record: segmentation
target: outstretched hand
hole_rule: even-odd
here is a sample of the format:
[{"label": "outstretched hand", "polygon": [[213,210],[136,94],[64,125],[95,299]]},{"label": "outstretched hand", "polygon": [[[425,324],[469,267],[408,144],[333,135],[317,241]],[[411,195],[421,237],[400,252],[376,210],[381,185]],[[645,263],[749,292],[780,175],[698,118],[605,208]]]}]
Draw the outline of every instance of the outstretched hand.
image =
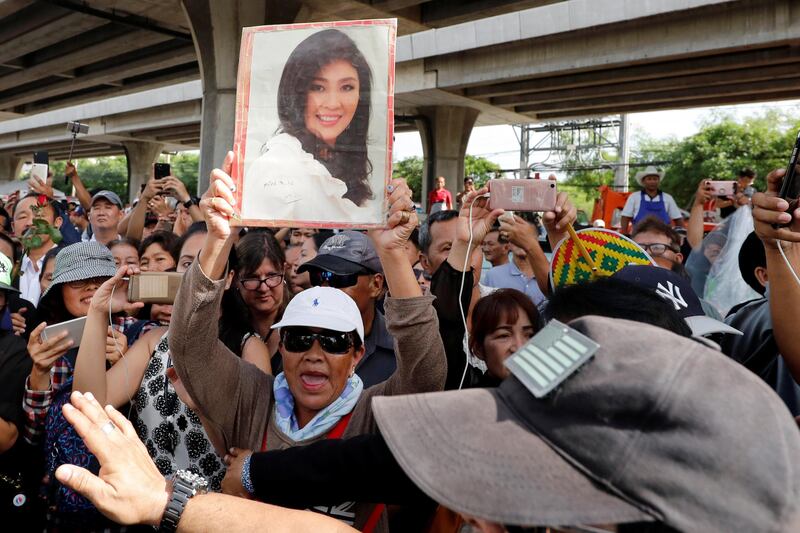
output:
[{"label": "outstretched hand", "polygon": [[[800,242],[800,208],[796,209],[792,213],[786,212],[789,208],[789,202],[779,197],[779,193],[785,173],[784,169],[773,170],[766,178],[767,190],[763,193],[755,193],[752,199],[754,227],[755,231],[762,242],[768,247],[777,248],[776,239],[791,243]],[[778,224],[787,226],[785,227],[773,227]]]},{"label": "outstretched hand", "polygon": [[233,180],[230,176],[235,158],[234,152],[228,151],[221,169],[215,169],[211,172],[209,187],[202,197],[200,207],[207,225],[209,235],[221,240],[226,240],[231,234],[230,218],[234,217],[236,201],[234,195],[236,189]]},{"label": "outstretched hand", "polygon": [[[459,212],[458,225],[456,235],[456,240],[466,243],[469,242],[471,235],[473,247],[479,246],[482,242],[486,235],[491,229],[498,217],[504,213],[504,209],[497,209],[491,210],[488,205],[488,197],[484,196],[488,191],[488,187],[484,187],[478,190],[470,192],[463,196],[462,206]],[[470,227],[472,231],[470,236]]]},{"label": "outstretched hand", "polygon": [[[566,234],[567,230],[567,226],[573,225],[577,218],[577,209],[571,201],[567,192],[562,191],[557,194],[556,204],[553,210],[544,212],[542,218],[543,225],[544,225],[551,243],[558,243]],[[556,180],[556,176],[551,174],[548,178],[550,180]]]},{"label": "outstretched hand", "polygon": [[369,235],[373,242],[378,252],[403,251],[411,234],[418,224],[418,219],[411,196],[411,191],[404,179],[393,179],[386,189],[388,197],[389,210],[386,228],[378,229],[369,231]]},{"label": "outstretched hand", "polygon": [[122,312],[131,313],[145,306],[142,302],[130,302],[127,298],[127,291],[128,281],[122,278],[127,276],[138,275],[140,272],[139,267],[131,265],[122,265],[117,271],[115,275],[101,284],[92,297],[90,305],[91,311],[101,312],[105,314]]},{"label": "outstretched hand", "polygon": [[103,409],[91,394],[84,395],[76,391],[71,394],[71,402],[64,405],[62,409],[65,419],[72,425],[83,440],[90,452],[96,456],[101,466],[98,477],[85,469],[74,465],[62,465],[55,471],[56,478],[63,484],[87,498],[107,517],[121,525],[140,524],[159,525],[168,500],[167,483],[153,462],[130,422],[110,405]]}]

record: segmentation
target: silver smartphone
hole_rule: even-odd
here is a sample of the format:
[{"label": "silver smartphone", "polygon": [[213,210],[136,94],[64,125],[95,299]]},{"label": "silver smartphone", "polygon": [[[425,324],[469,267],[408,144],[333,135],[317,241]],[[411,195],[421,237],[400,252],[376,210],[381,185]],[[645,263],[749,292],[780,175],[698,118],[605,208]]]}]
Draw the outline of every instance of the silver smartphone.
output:
[{"label": "silver smartphone", "polygon": [[42,340],[45,341],[56,336],[65,331],[69,332],[67,336],[64,340],[71,339],[73,343],[73,347],[79,346],[83,333],[84,328],[86,321],[86,317],[83,317],[48,326],[42,331],[41,336]]}]

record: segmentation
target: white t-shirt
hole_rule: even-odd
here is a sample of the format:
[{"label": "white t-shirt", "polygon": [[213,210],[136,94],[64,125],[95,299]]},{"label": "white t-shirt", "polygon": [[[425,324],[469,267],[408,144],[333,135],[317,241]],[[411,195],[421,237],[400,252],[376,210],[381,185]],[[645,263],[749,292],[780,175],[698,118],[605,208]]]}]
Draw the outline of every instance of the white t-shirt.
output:
[{"label": "white t-shirt", "polygon": [[639,211],[643,195],[646,201],[658,201],[663,197],[664,206],[671,220],[679,219],[683,216],[673,197],[667,193],[661,192],[653,199],[646,193],[642,194],[640,190],[629,196],[620,216],[626,217],[635,218]]},{"label": "white t-shirt", "polygon": [[[381,223],[381,202],[374,199],[365,201],[360,207],[350,200],[342,197],[347,193],[347,186],[342,180],[332,177],[326,167],[303,149],[299,139],[283,132],[266,142],[265,152],[246,167],[243,188],[241,215],[244,220],[256,218],[283,221],[299,220],[326,223],[346,222],[355,224],[362,223]],[[382,191],[373,191],[374,195],[382,200]]]}]

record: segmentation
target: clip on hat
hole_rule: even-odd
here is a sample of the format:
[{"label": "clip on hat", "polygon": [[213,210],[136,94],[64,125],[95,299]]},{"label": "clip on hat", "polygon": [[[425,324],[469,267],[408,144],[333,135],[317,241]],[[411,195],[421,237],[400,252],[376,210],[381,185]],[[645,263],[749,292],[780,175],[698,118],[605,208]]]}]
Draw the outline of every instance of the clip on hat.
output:
[{"label": "clip on hat", "polygon": [[521,348],[504,362],[505,366],[525,385],[536,398],[542,398],[551,392],[588,362],[599,348],[599,344],[557,320],[553,320]]}]

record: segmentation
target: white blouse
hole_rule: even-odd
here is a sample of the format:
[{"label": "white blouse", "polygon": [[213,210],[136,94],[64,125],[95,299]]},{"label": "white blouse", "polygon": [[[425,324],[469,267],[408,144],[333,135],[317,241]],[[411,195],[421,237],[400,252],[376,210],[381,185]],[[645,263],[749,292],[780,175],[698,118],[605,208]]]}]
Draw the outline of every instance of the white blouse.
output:
[{"label": "white blouse", "polygon": [[381,222],[381,202],[367,199],[361,207],[343,197],[347,191],[347,185],[341,180],[333,177],[324,165],[303,149],[299,140],[292,135],[281,133],[271,138],[266,144],[264,153],[245,167],[241,213],[243,219],[261,219],[285,221],[299,220],[326,223],[372,224]]}]

